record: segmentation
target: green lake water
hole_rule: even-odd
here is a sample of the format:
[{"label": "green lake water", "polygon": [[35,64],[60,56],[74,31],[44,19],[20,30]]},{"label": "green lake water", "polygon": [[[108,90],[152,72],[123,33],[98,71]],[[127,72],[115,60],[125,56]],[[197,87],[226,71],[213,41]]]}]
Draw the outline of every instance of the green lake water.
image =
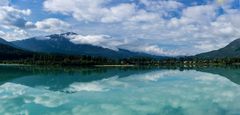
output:
[{"label": "green lake water", "polygon": [[103,68],[54,68],[23,66],[8,66],[0,65],[0,115],[240,115],[240,69],[236,68],[228,68],[212,67],[188,69],[172,69],[147,67],[143,68],[130,67],[114,68],[107,67]]}]

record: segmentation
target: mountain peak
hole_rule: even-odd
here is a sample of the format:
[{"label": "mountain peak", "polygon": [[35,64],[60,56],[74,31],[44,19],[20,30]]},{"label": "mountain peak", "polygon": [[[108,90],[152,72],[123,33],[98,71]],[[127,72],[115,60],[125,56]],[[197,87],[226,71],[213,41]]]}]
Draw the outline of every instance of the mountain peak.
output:
[{"label": "mountain peak", "polygon": [[54,34],[46,36],[44,37],[50,38],[48,39],[56,41],[63,40],[68,40],[68,36],[75,35],[79,35],[77,33],[71,32],[65,32],[67,33],[55,34]]},{"label": "mountain peak", "polygon": [[65,36],[68,35],[66,36],[71,35],[77,35],[77,33],[71,32],[65,32],[67,33],[63,33],[59,35]]},{"label": "mountain peak", "polygon": [[58,34],[54,34],[46,36],[44,37],[46,38],[40,38],[41,40],[33,38],[11,42],[14,44],[19,47],[23,49],[32,51],[36,52],[53,53],[57,53],[71,55],[81,55],[98,56],[112,58],[120,58],[139,57],[151,57],[151,55],[146,54],[142,53],[132,52],[128,50],[125,50],[121,49],[118,51],[117,51],[110,49],[92,45],[84,44],[75,44],[70,40],[69,35],[77,35],[76,33],[70,32],[66,32],[68,33]]}]

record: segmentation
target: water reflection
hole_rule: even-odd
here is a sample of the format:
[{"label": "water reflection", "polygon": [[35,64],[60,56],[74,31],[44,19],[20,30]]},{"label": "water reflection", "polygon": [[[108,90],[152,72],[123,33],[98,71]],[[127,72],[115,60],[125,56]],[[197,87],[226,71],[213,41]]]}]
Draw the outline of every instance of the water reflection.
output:
[{"label": "water reflection", "polygon": [[[85,114],[89,114],[106,115],[112,113],[119,115],[201,115],[205,114],[216,115],[234,115],[240,113],[240,88],[237,76],[239,75],[238,68],[233,69],[225,68],[197,68],[193,69],[185,68],[154,68],[150,67],[144,68],[53,68],[31,67],[0,67],[1,76],[2,78],[0,88],[0,114],[10,114],[37,115],[41,114],[54,115],[64,115],[68,114],[72,115]],[[226,78],[222,76],[226,74]]]},{"label": "water reflection", "polygon": [[238,67],[224,67],[226,68],[218,67],[204,67],[202,68],[196,68],[197,71],[205,72],[215,74],[217,74],[227,78],[228,79],[237,84],[240,85],[240,68]]},{"label": "water reflection", "polygon": [[133,67],[127,68],[126,67],[122,68],[95,68],[91,67],[87,68],[51,68],[47,67],[27,66],[0,66],[0,72],[1,74],[0,79],[0,83],[2,84],[6,82],[10,82],[18,84],[20,84],[32,87],[38,87],[47,88],[50,90],[61,90],[67,87],[71,84],[75,82],[89,82],[104,79],[111,77],[118,76],[119,78],[124,77],[126,77],[132,74],[139,74],[147,72],[154,70],[155,69],[145,68],[137,68]]},{"label": "water reflection", "polygon": [[48,87],[51,90],[56,90],[63,89],[68,86],[74,82],[89,82],[104,79],[111,77],[118,76],[119,78],[123,77],[127,77],[133,74],[142,74],[157,70],[181,70],[179,71],[188,70],[196,70],[201,72],[205,72],[215,74],[217,74],[227,78],[228,79],[237,84],[240,84],[240,68],[236,67],[207,67],[189,68],[167,67],[116,67],[112,68],[108,67],[100,67],[96,68],[92,67],[86,68],[59,68],[49,67],[27,66],[0,66],[0,84],[2,84],[6,82],[11,82],[24,85],[31,86],[31,87],[42,86]]}]

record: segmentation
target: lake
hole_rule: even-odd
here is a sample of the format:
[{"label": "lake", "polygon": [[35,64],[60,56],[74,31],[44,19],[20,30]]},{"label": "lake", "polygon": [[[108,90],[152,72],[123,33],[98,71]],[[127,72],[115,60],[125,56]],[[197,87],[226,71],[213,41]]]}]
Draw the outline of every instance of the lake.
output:
[{"label": "lake", "polygon": [[143,67],[139,68],[135,67],[105,67],[73,68],[53,68],[29,66],[12,66],[0,65],[0,114],[3,115],[113,115],[111,114],[118,115],[240,115],[240,68],[235,68],[207,67],[186,69],[172,68],[148,67]]}]

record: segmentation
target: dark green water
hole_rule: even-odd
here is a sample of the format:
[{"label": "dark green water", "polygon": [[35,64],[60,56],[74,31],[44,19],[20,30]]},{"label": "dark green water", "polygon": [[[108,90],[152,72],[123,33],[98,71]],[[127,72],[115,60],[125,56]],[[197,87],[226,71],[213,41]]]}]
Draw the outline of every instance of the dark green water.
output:
[{"label": "dark green water", "polygon": [[23,66],[0,66],[0,115],[6,115],[78,115],[163,115],[240,115],[240,68],[222,68],[218,67],[210,68],[181,69],[147,68],[137,68],[133,67],[123,68],[54,68]]}]

